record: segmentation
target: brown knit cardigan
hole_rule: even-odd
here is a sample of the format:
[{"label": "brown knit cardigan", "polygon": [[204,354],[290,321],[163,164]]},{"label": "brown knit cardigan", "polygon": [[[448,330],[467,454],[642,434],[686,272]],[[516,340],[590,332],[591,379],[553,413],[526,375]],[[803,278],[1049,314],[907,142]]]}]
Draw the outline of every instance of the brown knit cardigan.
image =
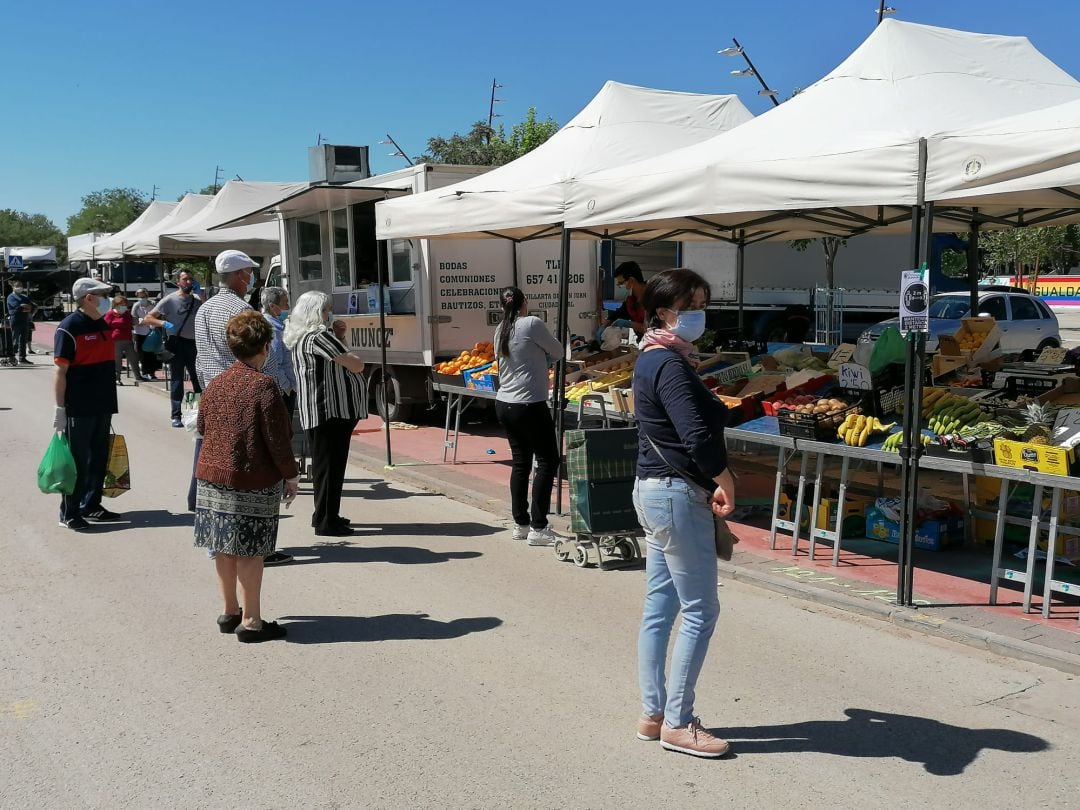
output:
[{"label": "brown knit cardigan", "polygon": [[238,489],[251,490],[267,488],[282,480],[296,477],[299,473],[291,447],[292,429],[286,406],[274,378],[238,361],[211,381],[199,401],[198,432],[204,436],[196,470],[196,477],[201,480]]}]

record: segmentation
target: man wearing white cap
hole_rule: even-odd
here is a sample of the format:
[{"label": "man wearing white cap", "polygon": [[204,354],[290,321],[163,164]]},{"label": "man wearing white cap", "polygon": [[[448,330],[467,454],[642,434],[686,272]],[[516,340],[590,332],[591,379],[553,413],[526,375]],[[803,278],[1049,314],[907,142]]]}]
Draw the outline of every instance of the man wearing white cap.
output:
[{"label": "man wearing white cap", "polygon": [[73,284],[72,295],[78,309],[62,321],[56,329],[54,341],[54,361],[56,365],[54,430],[66,432],[77,471],[75,488],[71,495],[61,498],[60,525],[78,531],[88,528],[87,520],[98,522],[117,520],[120,516],[102,507],[101,502],[107,465],[111,418],[118,410],[115,382],[114,346],[108,337],[109,327],[102,317],[111,305],[107,296],[113,287],[99,280],[80,278]]},{"label": "man wearing white cap", "polygon": [[[244,252],[230,249],[220,252],[215,259],[215,268],[221,285],[219,291],[203,303],[195,317],[195,338],[197,349],[196,369],[204,391],[212,379],[232,366],[237,360],[227,342],[226,331],[229,320],[236,315],[252,309],[247,300],[253,284],[253,271],[260,266]],[[292,556],[275,551],[264,562],[271,565],[291,560]],[[195,512],[196,486],[193,472],[188,497],[188,510]],[[202,440],[196,440],[195,466],[197,463]],[[264,366],[263,372],[273,375],[273,369]]]}]

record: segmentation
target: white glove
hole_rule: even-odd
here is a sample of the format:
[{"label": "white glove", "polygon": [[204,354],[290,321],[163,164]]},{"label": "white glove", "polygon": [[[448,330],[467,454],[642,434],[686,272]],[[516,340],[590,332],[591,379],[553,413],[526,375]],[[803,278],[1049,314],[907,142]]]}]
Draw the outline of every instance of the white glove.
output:
[{"label": "white glove", "polygon": [[299,476],[285,480],[283,491],[282,501],[287,509],[290,507],[298,492]]},{"label": "white glove", "polygon": [[65,432],[67,428],[67,421],[66,410],[64,406],[55,406],[53,427],[56,432]]}]

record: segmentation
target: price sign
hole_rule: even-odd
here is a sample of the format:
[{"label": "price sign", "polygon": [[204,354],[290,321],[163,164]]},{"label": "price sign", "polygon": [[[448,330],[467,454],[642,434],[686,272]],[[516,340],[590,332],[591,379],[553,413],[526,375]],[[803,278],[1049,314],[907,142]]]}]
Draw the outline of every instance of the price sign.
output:
[{"label": "price sign", "polygon": [[1042,351],[1037,360],[1038,364],[1058,365],[1063,364],[1068,350],[1063,347],[1048,347]]},{"label": "price sign", "polygon": [[838,367],[842,364],[849,362],[856,348],[853,344],[843,343],[836,348],[830,357],[828,365],[832,367]]},{"label": "price sign", "polygon": [[838,380],[841,388],[852,390],[874,390],[870,371],[866,366],[854,363],[844,363],[839,367]]},{"label": "price sign", "polygon": [[1054,444],[1071,448],[1080,443],[1080,409],[1063,409],[1057,413],[1052,436]]},{"label": "price sign", "polygon": [[902,272],[901,285],[900,312],[900,330],[905,335],[911,332],[918,332],[927,333],[929,329],[928,319],[929,291],[921,271],[916,270]]}]

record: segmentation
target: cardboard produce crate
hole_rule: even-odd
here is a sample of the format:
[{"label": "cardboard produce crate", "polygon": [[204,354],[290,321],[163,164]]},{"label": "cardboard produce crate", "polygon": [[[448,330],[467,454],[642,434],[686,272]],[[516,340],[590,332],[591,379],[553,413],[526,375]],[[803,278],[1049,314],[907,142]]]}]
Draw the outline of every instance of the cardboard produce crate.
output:
[{"label": "cardboard produce crate", "polygon": [[[979,364],[993,359],[1001,354],[999,349],[1002,333],[994,318],[988,317],[970,317],[962,319],[962,325],[955,335],[941,335],[938,339],[938,350],[939,354],[966,358],[970,363]],[[960,344],[966,338],[982,336],[983,341],[977,350],[963,349]]]},{"label": "cardboard produce crate", "polygon": [[1074,451],[1067,448],[1035,444],[998,438],[994,443],[994,453],[997,466],[1019,469],[1023,469],[1055,475],[1069,476],[1076,470],[1076,459]]}]

